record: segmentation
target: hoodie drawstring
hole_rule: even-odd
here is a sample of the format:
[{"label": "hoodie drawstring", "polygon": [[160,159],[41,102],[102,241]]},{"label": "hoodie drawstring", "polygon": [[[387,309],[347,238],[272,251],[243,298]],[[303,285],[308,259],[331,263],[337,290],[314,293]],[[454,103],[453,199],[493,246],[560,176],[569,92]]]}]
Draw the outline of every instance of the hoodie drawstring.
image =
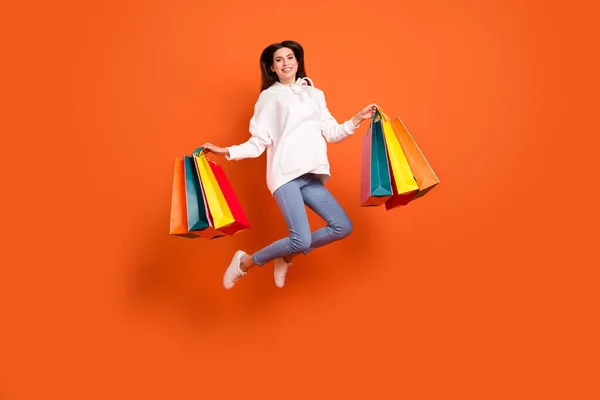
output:
[{"label": "hoodie drawstring", "polygon": [[[315,88],[312,79],[311,79],[307,77],[303,77],[305,78],[300,78],[294,83],[297,85],[301,86],[305,86],[309,85],[310,86],[313,93]],[[294,86],[294,84],[290,84],[288,85],[293,92],[296,93],[293,86]],[[310,85],[307,83],[310,82]]]},{"label": "hoodie drawstring", "polygon": [[301,85],[308,85],[308,82],[310,82],[310,85],[313,89],[314,91],[314,84],[311,78],[305,77],[304,78],[300,78],[301,82],[302,81]]}]

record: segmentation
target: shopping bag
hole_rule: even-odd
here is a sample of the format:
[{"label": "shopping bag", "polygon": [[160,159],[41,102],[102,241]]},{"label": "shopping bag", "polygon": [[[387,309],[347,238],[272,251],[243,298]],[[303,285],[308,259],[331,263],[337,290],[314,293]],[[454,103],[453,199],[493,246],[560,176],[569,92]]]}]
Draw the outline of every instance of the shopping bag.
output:
[{"label": "shopping bag", "polygon": [[398,117],[392,121],[392,125],[411,169],[418,185],[419,190],[411,201],[423,196],[440,183],[439,179],[417,144],[401,119]]},{"label": "shopping bag", "polygon": [[381,117],[380,113],[375,113],[372,118],[367,134],[362,137],[362,155],[360,197],[360,203],[361,207],[378,206],[382,204],[392,196],[392,185],[387,152],[382,128]]},{"label": "shopping bag", "polygon": [[219,230],[229,235],[233,235],[237,233],[250,228],[250,224],[234,191],[221,166],[210,160],[207,160],[210,167],[214,175],[216,181],[219,186],[233,217],[234,221],[231,225],[222,228]]},{"label": "shopping bag", "polygon": [[197,238],[198,236],[189,232],[188,227],[185,184],[184,163],[183,158],[176,158],[175,161],[171,203],[170,218],[170,227],[169,234],[190,238]]},{"label": "shopping bag", "polygon": [[226,228],[233,224],[235,220],[219,185],[204,153],[200,153],[199,155],[195,155],[194,159],[207,202],[209,212],[215,229],[222,231],[222,228]]},{"label": "shopping bag", "polygon": [[186,198],[188,229],[189,232],[207,239],[211,239],[223,236],[225,235],[214,228],[209,220],[208,208],[206,206],[203,196],[201,184],[194,158],[189,156],[184,156],[183,160],[184,162]]},{"label": "shopping bag", "polygon": [[206,211],[201,197],[199,177],[197,173],[193,158],[189,156],[184,156],[183,159],[184,165],[186,201],[188,230],[193,231],[201,230],[209,227]]},{"label": "shopping bag", "polygon": [[185,172],[185,193],[187,212],[188,231],[197,231],[208,228],[210,226],[204,206],[200,185],[200,181],[193,158],[188,156],[183,156],[183,168]]},{"label": "shopping bag", "polygon": [[382,118],[382,125],[390,167],[393,195],[385,203],[388,210],[399,205],[406,205],[414,196],[418,191],[418,186],[402,149],[388,117],[382,110],[378,110]]},{"label": "shopping bag", "polygon": [[[196,234],[209,239],[214,239],[226,236],[227,234],[219,230],[214,227],[214,222],[211,215],[206,196],[206,194],[202,183],[200,179],[200,190],[201,196],[209,226]],[[194,162],[197,172],[197,166],[194,158]]]}]

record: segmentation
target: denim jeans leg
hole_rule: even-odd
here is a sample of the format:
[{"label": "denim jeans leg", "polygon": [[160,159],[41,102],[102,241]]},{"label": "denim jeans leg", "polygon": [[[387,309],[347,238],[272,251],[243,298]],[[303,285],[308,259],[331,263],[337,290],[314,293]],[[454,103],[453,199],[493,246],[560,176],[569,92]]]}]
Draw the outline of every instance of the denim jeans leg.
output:
[{"label": "denim jeans leg", "polygon": [[311,243],[311,233],[306,210],[301,190],[302,186],[309,182],[306,176],[302,176],[282,186],[274,192],[274,196],[289,229],[289,236],[278,240],[255,253],[253,259],[256,265],[261,266],[268,262],[278,258],[306,251],[309,247]]},{"label": "denim jeans leg", "polygon": [[313,181],[309,184],[301,188],[302,196],[305,204],[324,220],[328,224],[324,227],[319,229],[312,233],[310,247],[304,251],[304,255],[317,248],[347,237],[352,231],[352,225],[351,221],[341,206],[319,179]]}]

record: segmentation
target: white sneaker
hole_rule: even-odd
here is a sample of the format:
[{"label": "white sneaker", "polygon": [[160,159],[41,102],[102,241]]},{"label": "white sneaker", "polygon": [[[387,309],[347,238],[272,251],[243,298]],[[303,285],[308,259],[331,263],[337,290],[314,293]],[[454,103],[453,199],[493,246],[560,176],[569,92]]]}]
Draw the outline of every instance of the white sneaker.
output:
[{"label": "white sneaker", "polygon": [[274,261],[275,265],[274,266],[274,278],[276,286],[280,288],[284,286],[285,279],[288,269],[291,265],[291,263],[287,263],[283,258],[279,258]]},{"label": "white sneaker", "polygon": [[234,255],[232,260],[223,277],[223,286],[227,289],[231,289],[239,279],[239,278],[248,273],[244,272],[240,269],[241,262],[241,258],[246,254],[243,250],[238,250]]}]

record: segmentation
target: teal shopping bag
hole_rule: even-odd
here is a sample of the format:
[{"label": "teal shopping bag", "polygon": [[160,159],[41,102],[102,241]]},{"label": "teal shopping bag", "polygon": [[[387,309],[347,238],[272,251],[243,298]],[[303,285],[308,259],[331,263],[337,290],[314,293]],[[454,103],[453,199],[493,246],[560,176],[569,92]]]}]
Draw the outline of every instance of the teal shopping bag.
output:
[{"label": "teal shopping bag", "polygon": [[384,203],[393,195],[391,177],[389,166],[387,150],[384,137],[381,116],[378,110],[373,116],[368,132],[362,139],[362,155],[360,197],[360,207],[378,206]]},{"label": "teal shopping bag", "polygon": [[184,156],[185,193],[188,225],[188,230],[191,231],[203,230],[209,227],[208,214],[204,201],[198,172],[193,157],[188,156]]}]

